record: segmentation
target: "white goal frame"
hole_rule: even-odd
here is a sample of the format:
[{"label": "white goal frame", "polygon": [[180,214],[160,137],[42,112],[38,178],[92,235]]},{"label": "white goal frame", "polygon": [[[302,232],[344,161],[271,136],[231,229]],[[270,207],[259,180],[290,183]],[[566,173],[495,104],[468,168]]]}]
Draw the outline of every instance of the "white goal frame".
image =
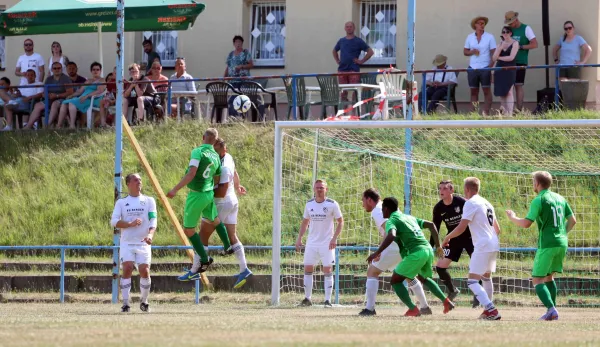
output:
[{"label": "white goal frame", "polygon": [[411,129],[424,128],[543,128],[557,128],[564,127],[573,128],[600,127],[600,119],[559,119],[555,120],[472,120],[406,121],[275,121],[274,177],[273,214],[272,257],[271,305],[278,306],[280,302],[281,282],[281,237],[282,165],[283,135],[285,129],[332,129],[336,128],[355,129],[372,129],[376,128],[395,129],[405,129],[410,136]]}]

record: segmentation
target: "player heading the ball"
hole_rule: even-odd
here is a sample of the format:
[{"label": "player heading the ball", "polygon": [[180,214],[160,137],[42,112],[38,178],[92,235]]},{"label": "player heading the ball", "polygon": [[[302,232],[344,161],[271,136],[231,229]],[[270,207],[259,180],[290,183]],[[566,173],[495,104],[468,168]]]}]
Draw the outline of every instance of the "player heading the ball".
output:
[{"label": "player heading the ball", "polygon": [[122,272],[120,283],[123,301],[122,312],[130,312],[129,297],[131,286],[131,278],[134,267],[138,265],[140,276],[140,288],[141,292],[140,303],[140,309],[145,312],[149,311],[148,297],[151,285],[150,271],[151,255],[151,246],[157,225],[157,212],[155,199],[142,194],[142,179],[138,173],[127,174],[125,179],[128,191],[128,196],[117,201],[114,208],[111,219],[111,226],[121,229],[119,257],[122,264]]},{"label": "player heading the ball", "polygon": [[534,260],[532,275],[536,293],[548,311],[539,320],[558,320],[558,313],[556,306],[557,287],[553,277],[555,273],[562,273],[564,259],[566,255],[568,244],[568,234],[576,223],[574,213],[564,197],[549,190],[553,180],[551,174],[545,171],[533,172],[533,191],[538,194],[531,203],[528,214],[525,218],[520,218],[511,210],[506,211],[508,217],[516,225],[523,228],[529,228],[535,220],[539,229],[538,247]]},{"label": "player heading the ball", "polygon": [[410,286],[414,285],[415,281],[420,281],[426,285],[431,292],[443,302],[444,309],[443,314],[447,313],[454,308],[454,304],[450,301],[432,278],[433,273],[432,268],[434,256],[433,250],[424,235],[421,228],[425,227],[430,230],[436,246],[436,252],[439,258],[444,254],[439,242],[438,231],[433,223],[402,213],[398,209],[398,201],[393,196],[383,199],[382,208],[383,217],[388,219],[386,223],[386,229],[387,235],[376,252],[370,255],[366,260],[371,264],[391,243],[397,242],[401,254],[405,255],[393,272],[390,283],[399,298],[409,309],[404,315],[415,317],[421,315],[420,311],[412,301],[406,288],[403,283],[404,279],[408,281]]},{"label": "player heading the ball", "polygon": [[[337,240],[343,228],[344,222],[339,205],[335,200],[326,197],[328,189],[326,181],[320,179],[315,181],[314,186],[314,198],[310,200],[306,203],[298,237],[295,245],[296,251],[300,252],[303,247],[302,240],[308,226],[309,232],[304,250],[304,281],[305,299],[301,302],[300,306],[312,306],[313,273],[315,265],[321,262],[323,267],[324,276],[325,298],[324,307],[332,307],[331,298],[334,283],[333,278],[332,268],[335,263],[335,249],[337,244]],[[334,231],[334,226],[336,220],[337,224]]]},{"label": "player heading the ball", "polygon": [[[212,222],[216,220],[218,213],[214,201],[214,186],[218,185],[221,173],[221,161],[213,146],[218,136],[218,131],[211,127],[204,132],[202,145],[192,150],[189,164],[186,173],[178,184],[167,194],[168,199],[176,196],[177,192],[185,186],[190,189],[185,203],[183,225],[185,233],[196,252],[200,257],[200,266],[193,268],[186,274],[177,278],[183,281],[182,277],[186,277],[190,280],[199,278],[199,273],[205,272],[209,266],[213,263],[213,259],[209,256],[199,235],[195,230],[201,218]],[[215,228],[211,223],[202,223],[201,228]]]},{"label": "player heading the ball", "polygon": [[[451,240],[459,236],[466,231],[467,226],[470,230],[474,246],[469,265],[468,286],[485,309],[478,319],[491,320],[500,320],[501,316],[493,303],[493,284],[491,275],[496,269],[496,260],[499,249],[499,241],[498,236],[500,230],[493,207],[488,201],[479,195],[481,184],[479,179],[475,177],[469,177],[464,180],[464,193],[467,200],[463,209],[462,219],[452,232],[447,235],[443,242],[444,247],[449,246]],[[482,280],[483,286],[478,283]]]}]

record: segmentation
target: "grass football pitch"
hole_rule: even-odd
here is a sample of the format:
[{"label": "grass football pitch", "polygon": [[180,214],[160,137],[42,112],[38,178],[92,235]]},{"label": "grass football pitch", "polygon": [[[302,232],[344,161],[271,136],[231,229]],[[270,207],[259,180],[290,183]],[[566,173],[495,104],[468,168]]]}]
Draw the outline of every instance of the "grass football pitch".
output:
[{"label": "grass football pitch", "polygon": [[132,304],[132,311],[127,314],[119,313],[120,305],[89,303],[50,304],[42,303],[0,303],[0,346],[172,346],[195,345],[220,346],[297,346],[318,345],[355,346],[396,346],[400,345],[431,346],[600,346],[600,311],[596,309],[561,308],[559,321],[547,322],[536,320],[544,311],[540,308],[501,308],[502,320],[491,322],[475,320],[480,311],[461,306],[443,316],[440,306],[433,306],[434,316],[414,318],[401,317],[406,308],[399,305],[377,307],[377,317],[360,318],[356,315],[362,307],[357,306],[326,309],[321,306],[298,308],[289,306],[274,308],[261,304],[240,304],[216,301],[198,305],[187,303],[157,303],[152,305],[152,313],[142,313],[136,303]]}]

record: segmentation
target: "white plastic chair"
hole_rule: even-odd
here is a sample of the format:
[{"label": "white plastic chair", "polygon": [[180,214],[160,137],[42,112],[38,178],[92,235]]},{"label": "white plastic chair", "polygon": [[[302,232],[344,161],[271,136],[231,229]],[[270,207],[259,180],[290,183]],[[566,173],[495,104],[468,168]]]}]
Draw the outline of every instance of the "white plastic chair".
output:
[{"label": "white plastic chair", "polygon": [[[393,69],[383,73],[377,77],[377,81],[382,91],[386,93],[386,98],[384,104],[384,118],[387,118],[389,109],[388,105],[390,101],[402,101],[402,106],[403,118],[406,119],[407,107],[407,102],[406,98],[407,92],[401,88],[406,80],[406,74],[390,73],[400,71],[402,70]],[[413,91],[413,115],[418,116],[418,92],[417,83],[415,80],[412,87]]]},{"label": "white plastic chair", "polygon": [[94,107],[94,102],[95,98],[99,98],[102,99],[106,94],[106,90],[101,94],[96,96],[92,96],[90,106],[87,110],[86,115],[87,113],[87,128],[90,129],[93,127],[93,113],[94,111],[99,112],[101,108],[97,107]]}]

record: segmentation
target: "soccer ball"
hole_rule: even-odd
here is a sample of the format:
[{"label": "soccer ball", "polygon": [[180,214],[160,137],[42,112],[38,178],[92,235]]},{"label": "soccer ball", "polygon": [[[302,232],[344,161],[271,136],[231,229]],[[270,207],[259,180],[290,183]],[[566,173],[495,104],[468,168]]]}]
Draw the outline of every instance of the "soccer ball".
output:
[{"label": "soccer ball", "polygon": [[234,109],[239,112],[244,113],[245,113],[251,108],[252,104],[250,98],[245,95],[239,95],[234,99],[233,104]]}]

